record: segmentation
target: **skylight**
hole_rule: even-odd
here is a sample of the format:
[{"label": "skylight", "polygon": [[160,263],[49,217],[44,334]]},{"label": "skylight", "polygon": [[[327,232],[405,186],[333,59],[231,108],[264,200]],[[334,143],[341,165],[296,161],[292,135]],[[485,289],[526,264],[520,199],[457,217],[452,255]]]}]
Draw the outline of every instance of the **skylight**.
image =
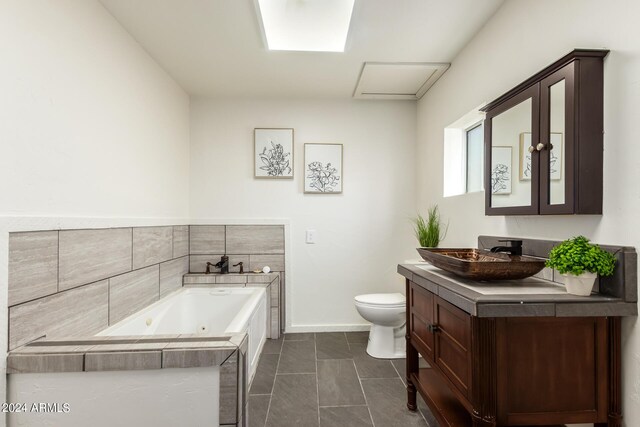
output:
[{"label": "skylight", "polygon": [[344,52],[353,8],[355,0],[258,0],[264,30],[269,50],[302,51],[338,52]]}]

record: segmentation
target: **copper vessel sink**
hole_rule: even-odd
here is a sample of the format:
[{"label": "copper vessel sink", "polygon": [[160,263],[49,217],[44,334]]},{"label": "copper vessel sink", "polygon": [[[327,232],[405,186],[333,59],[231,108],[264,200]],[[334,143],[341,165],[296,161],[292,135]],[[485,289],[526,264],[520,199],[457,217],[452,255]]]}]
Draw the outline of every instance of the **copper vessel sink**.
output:
[{"label": "copper vessel sink", "polygon": [[416,248],[424,260],[437,267],[463,277],[474,280],[506,280],[521,279],[532,276],[542,270],[545,265],[545,259],[527,256],[510,255],[505,253],[495,253],[484,250],[468,248]]}]

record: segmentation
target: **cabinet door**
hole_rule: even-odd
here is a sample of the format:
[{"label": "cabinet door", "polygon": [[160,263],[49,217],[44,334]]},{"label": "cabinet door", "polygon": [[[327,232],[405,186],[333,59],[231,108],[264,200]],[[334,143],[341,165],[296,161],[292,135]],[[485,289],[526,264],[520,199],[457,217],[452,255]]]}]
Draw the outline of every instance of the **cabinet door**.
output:
[{"label": "cabinet door", "polygon": [[574,212],[574,190],[575,164],[573,160],[575,155],[574,112],[574,84],[575,68],[580,64],[572,62],[541,81],[540,86],[540,141],[537,147],[540,159],[540,214],[569,214]]},{"label": "cabinet door", "polygon": [[485,181],[486,215],[523,214],[538,214],[539,158],[535,149],[539,139],[539,84],[536,84],[487,112],[485,120]]},{"label": "cabinet door", "polygon": [[434,314],[438,330],[435,334],[435,363],[464,396],[468,398],[471,387],[471,320],[470,315],[438,297],[435,297]]},{"label": "cabinet door", "polygon": [[434,307],[434,294],[411,282],[411,293],[410,297],[411,309],[410,329],[411,333],[411,337],[416,343],[417,348],[425,359],[432,362],[434,351],[433,347],[434,343],[434,334],[428,327],[434,323],[433,311]]}]

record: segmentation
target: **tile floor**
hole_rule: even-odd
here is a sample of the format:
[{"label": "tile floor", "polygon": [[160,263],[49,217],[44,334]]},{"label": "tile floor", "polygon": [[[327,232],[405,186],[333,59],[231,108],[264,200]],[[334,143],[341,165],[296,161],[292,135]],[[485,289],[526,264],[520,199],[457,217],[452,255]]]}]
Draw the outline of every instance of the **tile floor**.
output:
[{"label": "tile floor", "polygon": [[406,407],[405,370],[405,359],[382,360],[369,357],[365,352],[368,332],[350,332],[346,333],[310,333],[286,334],[278,340],[267,340],[249,394],[249,427],[414,427],[436,427],[437,423],[419,396],[419,412],[410,412]]}]

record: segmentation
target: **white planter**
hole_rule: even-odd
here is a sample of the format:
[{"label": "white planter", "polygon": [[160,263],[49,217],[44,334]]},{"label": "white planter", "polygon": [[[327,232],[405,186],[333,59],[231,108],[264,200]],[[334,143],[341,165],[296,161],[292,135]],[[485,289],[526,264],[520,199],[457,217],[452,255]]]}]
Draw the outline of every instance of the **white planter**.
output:
[{"label": "white planter", "polygon": [[561,274],[565,279],[564,281],[567,292],[570,294],[582,296],[590,296],[594,284],[597,277],[596,273],[585,272],[579,276],[571,274]]}]

